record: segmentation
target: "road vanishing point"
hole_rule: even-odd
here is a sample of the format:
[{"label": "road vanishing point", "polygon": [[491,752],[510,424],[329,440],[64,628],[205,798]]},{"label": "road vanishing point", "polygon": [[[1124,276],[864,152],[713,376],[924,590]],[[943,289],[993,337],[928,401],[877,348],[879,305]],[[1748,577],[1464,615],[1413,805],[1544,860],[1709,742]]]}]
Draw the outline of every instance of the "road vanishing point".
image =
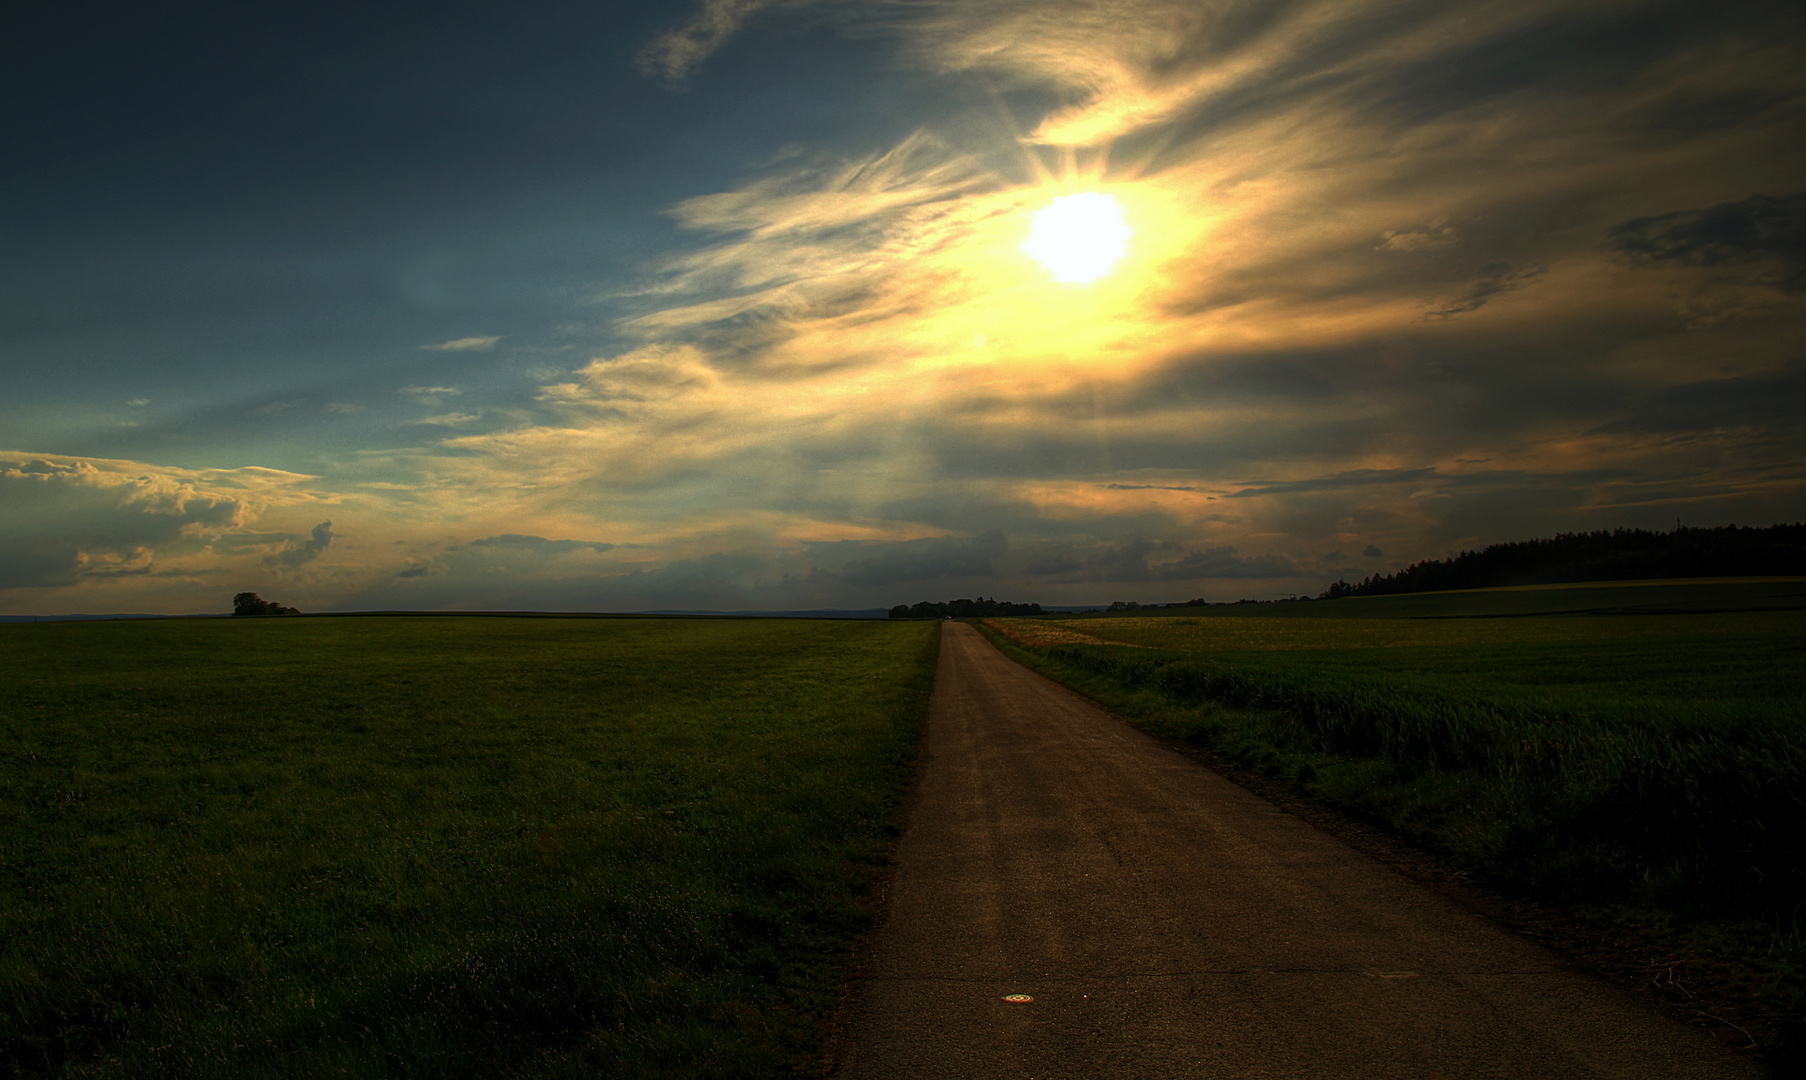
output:
[{"label": "road vanishing point", "polygon": [[1011,661],[968,625],[949,622],[889,901],[848,1004],[832,1070],[841,1079],[946,1078],[1013,1080],[1214,1078],[1703,1078],[1764,1076],[1765,1069],[1463,908],[1270,804]]}]

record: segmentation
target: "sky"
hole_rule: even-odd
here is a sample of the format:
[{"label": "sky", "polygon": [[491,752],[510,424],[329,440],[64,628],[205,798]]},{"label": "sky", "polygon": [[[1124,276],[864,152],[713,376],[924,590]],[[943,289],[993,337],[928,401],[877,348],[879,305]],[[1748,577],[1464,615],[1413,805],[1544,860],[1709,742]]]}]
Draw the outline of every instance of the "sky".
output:
[{"label": "sky", "polygon": [[[55,4],[10,27],[0,51],[0,614],[224,611],[242,590],[310,611],[386,609],[603,610],[864,608],[977,595],[1051,604],[1279,598],[1492,543],[1579,530],[1806,520],[1806,11],[1799,4],[1538,0],[1499,5],[1366,0],[704,0],[700,3],[279,3]],[[1075,206],[1103,212],[1103,239],[1066,222]],[[1047,256],[1078,244],[1078,270]]]}]

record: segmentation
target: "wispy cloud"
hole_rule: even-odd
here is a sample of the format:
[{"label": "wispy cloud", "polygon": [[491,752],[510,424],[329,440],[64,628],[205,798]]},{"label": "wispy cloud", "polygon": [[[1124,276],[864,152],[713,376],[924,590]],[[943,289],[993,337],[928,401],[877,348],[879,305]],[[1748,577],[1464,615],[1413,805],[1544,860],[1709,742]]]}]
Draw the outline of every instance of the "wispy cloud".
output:
[{"label": "wispy cloud", "polygon": [[1548,270],[1545,265],[1538,264],[1525,267],[1515,267],[1505,261],[1482,267],[1480,278],[1456,294],[1439,299],[1424,317],[1426,321],[1441,321],[1478,310],[1496,297],[1525,288],[1536,282]]},{"label": "wispy cloud", "polygon": [[445,352],[492,351],[500,340],[500,336],[473,336],[450,340],[435,344],[419,346],[421,350]]},{"label": "wispy cloud", "polygon": [[[890,148],[850,157],[792,154],[737,188],[680,202],[671,213],[701,244],[665,262],[637,299],[652,307],[621,326],[643,342],[542,387],[546,421],[446,441],[463,476],[536,475],[547,493],[581,485],[620,516],[694,552],[735,544],[750,520],[776,545],[917,529],[939,534],[813,576],[849,587],[1065,567],[1040,582],[1283,580],[1341,549],[1419,550],[1476,535],[1486,499],[1517,508],[1539,499],[1549,523],[1646,498],[1706,497],[1713,481],[1666,472],[1669,451],[1617,434],[1584,434],[1654,380],[1687,380],[1685,371],[1613,368],[1587,344],[1603,317],[1632,354],[1672,326],[1661,287],[1638,287],[1602,243],[1658,159],[1710,187],[1724,164],[1651,127],[1602,157],[1599,143],[1684,88],[1666,73],[1694,44],[1674,29],[1673,51],[1620,62],[1624,89],[1604,91],[1497,63],[1554,34],[1551,55],[1585,55],[1627,15],[1612,8],[1527,7],[1463,18],[1434,7],[1053,4],[911,8],[892,25],[929,64],[1059,87],[1069,100],[1029,127],[1032,144],[1116,147],[1103,159],[1018,158],[923,130]],[[1065,190],[1104,189],[1120,199],[1136,235],[1119,274],[1083,291],[1054,285],[1020,250],[1029,214]],[[1734,154],[1757,160],[1781,113],[1755,117]],[[1771,504],[1789,481],[1776,472],[1744,491]],[[1100,553],[1161,544],[1141,563]],[[1724,71],[1728,53],[1700,48],[1697,64]],[[1779,62],[1752,39],[1745,62]],[[1560,230],[1535,224],[1555,211],[1566,216]]]},{"label": "wispy cloud", "polygon": [[416,385],[409,385],[397,388],[397,393],[413,398],[420,402],[430,404],[435,403],[444,397],[460,395],[462,390],[452,387]]},{"label": "wispy cloud", "polygon": [[749,16],[760,8],[770,6],[773,0],[702,0],[699,9],[688,20],[661,35],[642,48],[638,60],[643,73],[671,82],[680,82],[727,41],[746,21]]},{"label": "wispy cloud", "polygon": [[1381,235],[1382,243],[1377,246],[1376,250],[1403,252],[1423,251],[1449,247],[1459,242],[1459,235],[1456,227],[1446,224],[1446,219],[1438,219],[1418,229],[1406,230],[1388,230]]}]

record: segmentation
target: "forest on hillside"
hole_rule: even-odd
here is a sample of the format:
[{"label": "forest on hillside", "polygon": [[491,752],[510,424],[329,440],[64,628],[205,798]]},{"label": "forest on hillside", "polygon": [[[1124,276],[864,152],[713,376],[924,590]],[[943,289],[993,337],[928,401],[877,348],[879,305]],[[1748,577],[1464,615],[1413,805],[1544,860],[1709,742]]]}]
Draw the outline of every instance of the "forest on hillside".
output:
[{"label": "forest on hillside", "polygon": [[1550,538],[1495,544],[1477,551],[1464,551],[1448,559],[1421,562],[1389,575],[1374,575],[1354,585],[1340,579],[1321,595],[1321,599],[1538,584],[1678,578],[1806,575],[1806,524],[1779,524],[1762,528],[1731,525],[1660,532],[1636,529],[1559,534]]}]

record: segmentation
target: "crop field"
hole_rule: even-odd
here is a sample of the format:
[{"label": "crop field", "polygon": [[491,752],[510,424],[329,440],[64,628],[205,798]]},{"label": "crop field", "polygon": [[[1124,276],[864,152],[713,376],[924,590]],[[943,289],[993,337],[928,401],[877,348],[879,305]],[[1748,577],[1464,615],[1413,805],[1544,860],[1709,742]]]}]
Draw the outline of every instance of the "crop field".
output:
[{"label": "crop field", "polygon": [[870,921],[869,883],[885,856],[931,687],[939,623],[414,617],[115,622],[0,626],[0,1076],[762,1076],[812,1064],[851,943]]},{"label": "crop field", "polygon": [[1768,951],[1792,994],[1806,987],[1801,936],[1806,909],[1806,610],[1759,610],[1695,614],[1428,619],[1136,617],[995,620],[985,629],[1012,654],[1152,730],[1213,750],[1242,766],[1285,779],[1335,804],[1376,816],[1457,859],[1485,881],[1569,900],[1612,902],[1733,919],[1768,928]]},{"label": "crop field", "polygon": [[[1765,578],[1720,578],[1569,583],[1346,598],[1337,600],[1223,604],[1194,608],[1165,608],[1109,617],[1251,618],[1358,619],[1427,619],[1585,614],[1702,614],[1725,611],[1798,610],[1806,607],[1806,577],[1773,577]],[[1049,616],[1055,619],[1088,617],[1076,613]]]}]

